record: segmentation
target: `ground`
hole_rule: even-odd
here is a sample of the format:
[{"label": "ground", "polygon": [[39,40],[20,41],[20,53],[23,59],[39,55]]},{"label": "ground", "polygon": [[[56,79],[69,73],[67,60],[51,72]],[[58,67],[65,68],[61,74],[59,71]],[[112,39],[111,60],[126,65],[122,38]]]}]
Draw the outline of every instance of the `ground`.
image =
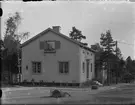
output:
[{"label": "ground", "polygon": [[20,104],[43,104],[50,103],[48,104],[57,103],[87,103],[91,104],[91,103],[95,104],[99,104],[104,103],[102,104],[109,103],[135,103],[135,84],[133,83],[129,84],[122,84],[109,86],[101,87],[97,90],[92,90],[89,88],[57,88],[60,89],[71,94],[71,97],[61,98],[55,99],[57,98],[52,98],[48,97],[50,94],[50,89],[55,88],[53,87],[27,87],[9,88],[3,88],[3,95],[1,100],[2,102],[2,104],[9,104],[13,103]]}]

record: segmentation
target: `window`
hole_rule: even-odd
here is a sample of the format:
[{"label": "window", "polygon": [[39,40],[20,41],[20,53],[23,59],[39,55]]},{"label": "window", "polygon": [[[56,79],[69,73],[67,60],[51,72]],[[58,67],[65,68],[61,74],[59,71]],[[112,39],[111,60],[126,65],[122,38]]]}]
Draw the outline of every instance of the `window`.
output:
[{"label": "window", "polygon": [[47,41],[40,41],[40,45],[39,43],[40,47],[40,50],[44,50],[46,52],[54,52],[58,49],[60,49],[60,41],[57,41],[49,40]]},{"label": "window", "polygon": [[55,42],[53,41],[47,41],[46,44],[46,50],[51,50],[49,51],[55,50]]},{"label": "window", "polygon": [[92,62],[91,64],[91,73],[92,71]]},{"label": "window", "polygon": [[83,69],[83,74],[85,71],[85,63],[84,61],[82,65]]},{"label": "window", "polygon": [[32,69],[33,73],[41,73],[41,62],[32,62]]},{"label": "window", "polygon": [[89,68],[90,64],[89,59],[86,59],[86,63],[87,67],[86,65],[87,69],[87,78],[89,78]]},{"label": "window", "polygon": [[61,73],[65,73],[65,74],[69,73],[69,62],[59,62],[59,72]]}]

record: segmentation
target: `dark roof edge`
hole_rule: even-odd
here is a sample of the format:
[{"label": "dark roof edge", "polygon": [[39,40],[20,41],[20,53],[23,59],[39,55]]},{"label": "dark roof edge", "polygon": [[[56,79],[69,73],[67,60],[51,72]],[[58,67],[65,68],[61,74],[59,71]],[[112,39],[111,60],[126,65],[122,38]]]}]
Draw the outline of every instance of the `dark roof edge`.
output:
[{"label": "dark roof edge", "polygon": [[30,43],[30,42],[35,40],[39,37],[44,33],[48,32],[51,28],[49,28],[45,30],[36,35],[25,42],[21,44],[21,48],[25,46]]},{"label": "dark roof edge", "polygon": [[95,53],[96,53],[96,51],[88,47],[84,46],[80,46],[80,47],[84,47],[83,48]]},{"label": "dark roof edge", "polygon": [[51,29],[51,31],[67,39],[68,40],[69,40],[78,45],[81,47],[83,47],[83,48],[93,52],[95,53],[96,51],[88,47],[87,47],[79,42],[76,41],[70,38],[63,34],[59,33],[56,32]]}]

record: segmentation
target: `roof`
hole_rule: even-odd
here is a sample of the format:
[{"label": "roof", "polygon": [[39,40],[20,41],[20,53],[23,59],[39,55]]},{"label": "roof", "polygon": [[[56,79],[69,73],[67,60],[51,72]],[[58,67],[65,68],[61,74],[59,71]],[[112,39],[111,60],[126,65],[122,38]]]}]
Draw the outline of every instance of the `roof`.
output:
[{"label": "roof", "polygon": [[21,43],[21,48],[24,47],[33,41],[44,35],[46,33],[50,31],[68,40],[76,44],[81,47],[83,47],[83,48],[95,53],[96,51],[84,45],[79,42],[72,39],[63,34],[57,32],[56,33],[53,29],[49,28],[45,30],[33,37],[22,44]]}]

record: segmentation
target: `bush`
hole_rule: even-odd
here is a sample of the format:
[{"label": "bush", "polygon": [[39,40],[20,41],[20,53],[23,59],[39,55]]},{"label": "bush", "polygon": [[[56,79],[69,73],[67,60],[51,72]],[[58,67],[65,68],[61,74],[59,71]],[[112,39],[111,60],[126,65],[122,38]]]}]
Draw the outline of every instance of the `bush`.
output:
[{"label": "bush", "polygon": [[41,80],[39,81],[40,85],[43,85],[45,83],[43,82],[45,81]]},{"label": "bush", "polygon": [[91,89],[98,89],[98,86],[97,85],[93,85],[92,84]]},{"label": "bush", "polygon": [[128,83],[134,80],[134,76],[131,74],[127,74],[123,76],[123,78],[124,82]]},{"label": "bush", "polygon": [[32,79],[31,82],[34,82],[36,80]]},{"label": "bush", "polygon": [[35,80],[33,78],[31,81],[32,85],[35,85]]},{"label": "bush", "polygon": [[88,87],[86,86],[91,86],[92,84],[92,80],[88,80],[84,82],[83,81],[82,86],[86,87],[84,86]]},{"label": "bush", "polygon": [[24,83],[29,82],[27,80],[23,80]]},{"label": "bush", "polygon": [[55,90],[50,91],[51,93],[51,95],[49,96],[56,98],[60,97],[64,97],[68,96],[71,97],[71,95],[69,93],[65,92],[64,92],[60,90],[55,89]]},{"label": "bush", "polygon": [[22,85],[27,85],[28,83],[29,82],[25,79],[24,81],[23,79]]},{"label": "bush", "polygon": [[59,90],[55,89],[56,90],[51,91],[51,97],[55,97],[56,98],[61,97],[61,92]]}]

